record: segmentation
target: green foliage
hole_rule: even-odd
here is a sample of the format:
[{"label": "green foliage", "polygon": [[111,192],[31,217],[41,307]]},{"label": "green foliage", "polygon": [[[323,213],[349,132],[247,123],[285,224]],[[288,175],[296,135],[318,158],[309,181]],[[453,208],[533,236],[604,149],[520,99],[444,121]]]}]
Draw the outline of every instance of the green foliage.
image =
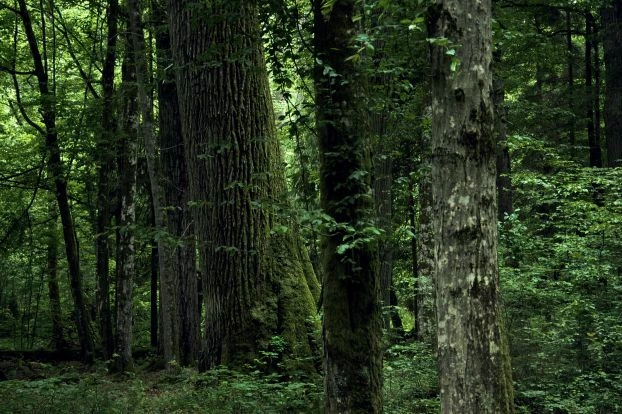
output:
[{"label": "green foliage", "polygon": [[434,352],[429,345],[419,342],[392,345],[385,351],[386,357],[384,368],[384,390],[385,412],[394,414],[405,413],[438,413],[440,408],[438,381]]}]

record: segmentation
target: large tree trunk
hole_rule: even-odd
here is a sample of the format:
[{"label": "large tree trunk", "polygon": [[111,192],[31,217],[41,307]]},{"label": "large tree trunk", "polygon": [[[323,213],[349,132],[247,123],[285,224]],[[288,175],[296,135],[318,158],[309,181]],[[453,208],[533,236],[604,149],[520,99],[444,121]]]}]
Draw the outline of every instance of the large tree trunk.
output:
[{"label": "large tree trunk", "polygon": [[154,21],[159,25],[155,35],[158,60],[158,67],[163,75],[158,84],[159,118],[159,132],[162,166],[164,181],[164,200],[166,208],[168,233],[178,242],[171,250],[170,266],[177,279],[177,289],[175,293],[175,300],[178,313],[176,323],[179,334],[178,354],[183,365],[191,365],[197,360],[200,342],[198,300],[195,258],[194,226],[189,209],[188,179],[178,100],[170,41],[166,19],[165,5],[158,1],[152,1]]},{"label": "large tree trunk", "polygon": [[448,38],[449,44],[456,45],[456,56],[461,65],[452,73],[451,57],[442,46],[432,46],[433,87],[432,130],[432,185],[435,239],[438,360],[441,394],[441,411],[445,413],[508,413],[513,411],[512,389],[501,340],[497,254],[497,209],[495,189],[496,163],[495,139],[493,132],[493,105],[491,101],[491,1],[465,2],[458,0],[438,0],[430,11],[430,38]]},{"label": "large tree trunk", "polygon": [[191,1],[170,1],[171,36],[177,72],[177,83],[190,181],[191,201],[194,205],[206,310],[206,336],[200,366],[204,369],[221,363],[239,367],[254,361],[259,351],[272,349],[274,336],[279,336],[284,341],[283,362],[285,368],[313,369],[311,363],[302,359],[314,355],[315,344],[313,316],[315,312],[313,292],[317,290],[317,283],[299,242],[294,223],[287,217],[289,209],[280,152],[276,138],[272,104],[263,54],[256,2],[235,0]]},{"label": "large tree trunk", "polygon": [[351,56],[356,53],[353,38],[356,28],[353,20],[356,2],[352,0],[336,1],[329,7],[319,0],[313,2],[316,59],[318,63],[315,74],[317,121],[320,153],[320,185],[322,210],[336,222],[325,239],[323,294],[324,318],[323,328],[325,384],[325,405],[327,413],[382,413],[382,370],[380,289],[376,245],[369,231],[375,227],[372,220],[373,202],[369,197],[370,185],[368,175],[370,170],[369,159],[365,146],[364,128],[358,125],[364,109],[360,75]]},{"label": "large tree trunk", "polygon": [[132,345],[133,331],[133,287],[135,272],[135,201],[137,170],[137,140],[138,134],[137,125],[138,113],[136,72],[134,63],[135,51],[131,44],[130,35],[128,37],[122,71],[123,82],[122,87],[122,99],[123,105],[121,119],[121,141],[119,145],[118,168],[120,178],[119,189],[120,214],[118,224],[118,237],[116,292],[116,322],[114,370],[118,372],[133,371]]},{"label": "large tree trunk", "polygon": [[98,166],[96,242],[97,308],[98,312],[102,352],[106,361],[113,355],[114,341],[112,330],[112,318],[110,305],[109,268],[109,238],[112,198],[110,175],[114,167],[114,154],[117,126],[113,108],[114,88],[114,77],[116,62],[116,45],[118,29],[118,0],[110,0],[107,15],[107,33],[106,54],[102,74],[102,119],[100,136],[97,142]]},{"label": "large tree trunk", "polygon": [[77,238],[69,204],[68,187],[61,155],[56,122],[55,98],[54,93],[50,86],[48,74],[39,48],[28,9],[25,0],[19,0],[19,14],[22,21],[32,58],[39,91],[41,112],[45,129],[40,131],[45,137],[45,145],[49,155],[47,166],[50,176],[54,183],[55,193],[61,219],[70,279],[70,286],[74,303],[74,317],[83,358],[86,363],[93,363],[93,342],[89,328],[89,316],[87,312],[82,289],[82,278],[80,267]]},{"label": "large tree trunk", "polygon": [[611,167],[622,166],[622,0],[615,0],[612,5],[600,9],[601,16],[605,69],[605,105],[604,112],[607,155],[607,165]]}]

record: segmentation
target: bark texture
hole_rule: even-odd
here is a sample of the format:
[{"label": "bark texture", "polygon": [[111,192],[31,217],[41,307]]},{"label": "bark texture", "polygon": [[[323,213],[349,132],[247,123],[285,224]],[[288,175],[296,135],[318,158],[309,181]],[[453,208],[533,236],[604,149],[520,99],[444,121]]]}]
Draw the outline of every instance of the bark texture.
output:
[{"label": "bark texture", "polygon": [[601,18],[605,68],[605,102],[604,113],[607,155],[607,166],[611,167],[622,166],[622,0],[615,0],[609,5],[601,8]]},{"label": "bark texture", "polygon": [[508,413],[513,411],[512,386],[508,376],[506,358],[501,339],[497,253],[497,209],[495,189],[496,142],[493,132],[493,106],[491,100],[491,1],[463,2],[459,0],[440,0],[430,10],[430,38],[447,38],[450,44],[455,46],[460,65],[455,71],[451,72],[451,58],[443,47],[432,46],[433,83],[432,128],[432,187],[434,215],[438,358],[441,393],[441,411],[445,413]]},{"label": "bark texture", "polygon": [[133,288],[135,272],[135,202],[137,170],[138,109],[136,83],[136,74],[134,62],[134,50],[128,35],[127,48],[125,54],[122,71],[123,80],[122,91],[121,140],[119,144],[118,167],[120,177],[119,192],[120,212],[118,225],[118,240],[116,265],[117,269],[116,286],[116,320],[114,370],[118,372],[133,371],[132,347],[133,329]]},{"label": "bark texture", "polygon": [[301,248],[294,224],[289,218],[281,156],[276,138],[272,104],[263,54],[256,2],[235,0],[191,1],[169,2],[171,37],[176,66],[178,92],[190,182],[191,202],[194,208],[206,309],[206,337],[199,367],[205,369],[221,363],[240,367],[257,357],[259,351],[272,349],[274,336],[283,340],[282,353],[285,368],[313,369],[310,362],[299,359],[312,356],[315,350],[314,321],[315,306],[313,292],[317,292],[317,282],[308,265],[308,257]]},{"label": "bark texture", "polygon": [[382,372],[380,285],[376,244],[365,238],[365,231],[374,225],[370,218],[373,213],[373,201],[370,196],[369,174],[370,170],[369,154],[366,153],[364,129],[359,124],[364,108],[364,97],[361,78],[351,56],[357,53],[352,41],[357,29],[354,21],[355,1],[339,0],[327,6],[321,1],[313,1],[316,59],[318,63],[315,74],[318,135],[319,139],[321,208],[337,223],[325,239],[323,293],[324,318],[323,325],[325,387],[325,408],[327,413],[382,413]]},{"label": "bark texture", "polygon": [[57,219],[58,215],[56,205],[51,203],[48,208],[50,213],[51,221],[47,236],[47,264],[46,269],[51,321],[52,321],[52,342],[56,351],[61,351],[67,348],[68,345],[64,337],[64,331],[61,306],[57,267],[58,267],[58,242]]},{"label": "bark texture", "polygon": [[154,20],[159,25],[155,35],[160,77],[157,87],[159,106],[159,139],[163,180],[163,188],[167,230],[172,239],[173,245],[168,248],[169,262],[174,280],[173,293],[177,312],[174,323],[179,337],[176,343],[179,349],[174,350],[182,365],[191,365],[197,360],[200,344],[198,301],[195,251],[194,226],[188,205],[189,197],[189,187],[178,100],[170,41],[166,19],[165,5],[160,1],[152,1]]}]

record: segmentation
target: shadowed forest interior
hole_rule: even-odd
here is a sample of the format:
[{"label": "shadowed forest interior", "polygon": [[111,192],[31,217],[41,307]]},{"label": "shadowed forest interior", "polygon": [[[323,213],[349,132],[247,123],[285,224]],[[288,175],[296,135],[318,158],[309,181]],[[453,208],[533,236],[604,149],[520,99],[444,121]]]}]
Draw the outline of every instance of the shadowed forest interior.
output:
[{"label": "shadowed forest interior", "polygon": [[123,0],[0,0],[0,413],[469,413],[622,413],[622,0]]}]

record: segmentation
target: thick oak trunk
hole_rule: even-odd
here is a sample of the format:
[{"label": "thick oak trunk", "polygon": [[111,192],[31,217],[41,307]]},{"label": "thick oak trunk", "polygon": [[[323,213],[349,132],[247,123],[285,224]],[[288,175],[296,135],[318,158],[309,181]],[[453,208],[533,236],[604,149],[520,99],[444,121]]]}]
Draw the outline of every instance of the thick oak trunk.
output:
[{"label": "thick oak trunk", "polygon": [[191,203],[196,207],[194,211],[206,310],[206,335],[200,366],[204,369],[221,363],[239,367],[252,362],[261,350],[270,350],[275,335],[284,341],[283,363],[285,368],[313,369],[309,361],[299,359],[314,355],[315,344],[313,315],[315,311],[313,292],[318,288],[306,254],[302,251],[293,221],[288,218],[285,183],[280,152],[276,138],[272,106],[263,54],[256,1],[218,0],[203,2],[186,0],[169,3],[172,45],[176,64],[177,84],[190,182]]}]

